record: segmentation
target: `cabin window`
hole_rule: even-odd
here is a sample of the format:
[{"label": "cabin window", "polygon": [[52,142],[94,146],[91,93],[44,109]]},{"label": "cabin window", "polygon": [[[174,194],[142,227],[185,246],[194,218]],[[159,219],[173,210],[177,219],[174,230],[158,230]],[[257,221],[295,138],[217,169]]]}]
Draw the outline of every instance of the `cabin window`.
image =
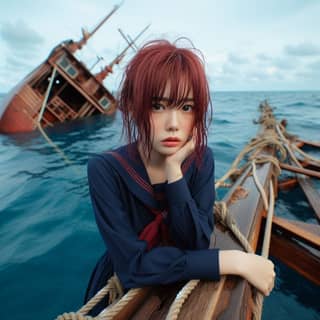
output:
[{"label": "cabin window", "polygon": [[110,104],[110,101],[104,96],[99,100],[99,104],[105,109],[109,109],[108,108]]},{"label": "cabin window", "polygon": [[66,57],[67,56],[62,56],[57,62],[57,63],[70,77],[74,78],[78,75],[78,71],[76,69]]}]

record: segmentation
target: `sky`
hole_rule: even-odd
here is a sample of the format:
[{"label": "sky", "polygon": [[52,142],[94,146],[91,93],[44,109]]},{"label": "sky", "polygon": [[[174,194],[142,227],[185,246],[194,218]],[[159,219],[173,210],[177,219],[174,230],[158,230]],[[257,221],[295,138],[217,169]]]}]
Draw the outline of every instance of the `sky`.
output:
[{"label": "sky", "polygon": [[[194,46],[202,52],[206,63],[206,68],[211,90],[216,91],[320,90],[320,0],[210,0],[123,0],[120,8],[88,42],[84,48],[77,52],[76,56],[90,68],[94,65],[98,57],[104,58],[91,70],[95,74],[105,65],[110,63],[125,47],[126,43],[118,31],[118,27],[133,38],[147,25],[152,23],[144,35],[137,41],[137,47],[149,40],[163,38],[173,41],[180,37],[186,37],[191,40]],[[13,0],[0,2],[0,93],[6,93],[29,72],[45,59],[53,47],[63,40],[69,39],[78,40],[81,36],[81,27],[92,30],[103,17],[109,13],[114,6],[121,2],[102,0],[55,0],[51,1],[31,0]],[[114,68],[114,73],[107,78],[104,83],[111,90],[117,89],[126,63],[133,57],[135,51],[129,50],[121,65]],[[179,45],[191,46],[187,41],[181,41]]]}]

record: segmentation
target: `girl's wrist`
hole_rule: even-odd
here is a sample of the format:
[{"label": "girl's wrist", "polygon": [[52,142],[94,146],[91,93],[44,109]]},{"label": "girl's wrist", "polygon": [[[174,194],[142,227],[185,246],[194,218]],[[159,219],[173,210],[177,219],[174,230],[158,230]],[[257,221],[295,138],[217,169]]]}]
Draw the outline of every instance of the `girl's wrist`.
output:
[{"label": "girl's wrist", "polygon": [[245,257],[245,253],[239,250],[220,250],[219,253],[219,261],[220,273],[221,275],[225,275],[229,274],[234,275],[243,276],[244,272],[244,266],[243,268]]},{"label": "girl's wrist", "polygon": [[169,162],[166,166],[165,170],[166,174],[166,178],[168,182],[168,183],[172,183],[181,179],[183,175],[181,169],[180,165],[174,164],[169,164]]}]

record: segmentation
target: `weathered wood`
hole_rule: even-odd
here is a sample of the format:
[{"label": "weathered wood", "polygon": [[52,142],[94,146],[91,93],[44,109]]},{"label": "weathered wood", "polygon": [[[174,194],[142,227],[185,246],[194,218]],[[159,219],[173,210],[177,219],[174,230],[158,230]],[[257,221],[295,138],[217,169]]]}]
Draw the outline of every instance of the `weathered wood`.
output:
[{"label": "weathered wood", "polygon": [[[272,220],[274,226],[294,237],[320,250],[320,226],[315,224],[307,223],[299,221],[289,220],[278,216],[274,216]],[[265,213],[264,216],[265,218]]]},{"label": "weathered wood", "polygon": [[[201,295],[194,293],[188,298],[188,302],[184,304],[179,319],[192,319],[189,314],[197,315],[197,319],[245,319],[251,314],[252,310],[249,304],[251,293],[251,288],[246,281],[237,277],[232,277],[228,276],[222,278],[218,285],[212,282],[206,283],[201,283],[198,290],[200,293],[205,287],[206,294]],[[249,240],[250,244],[255,248],[257,244],[262,215],[263,207],[259,191],[257,189],[252,176],[248,176],[241,185],[249,192],[247,197],[229,205],[229,210],[235,219],[240,230]],[[215,232],[216,237],[215,246],[221,249],[236,249],[243,250],[241,247],[229,232],[216,227]],[[268,162],[262,166],[257,168],[257,174],[263,186],[266,188],[271,177],[272,167]],[[237,186],[236,184],[229,192],[223,200],[226,202],[230,199]]]},{"label": "weathered wood", "polygon": [[297,186],[298,182],[296,178],[292,178],[290,179],[289,179],[282,181],[278,183],[278,187],[281,189],[285,189],[284,190],[292,188],[296,186]]},{"label": "weathered wood", "polygon": [[289,171],[306,175],[312,177],[319,178],[320,180],[320,173],[312,170],[301,168],[299,168],[295,166],[284,163],[280,163],[280,166],[281,168],[286,170]]},{"label": "weathered wood", "polygon": [[300,141],[295,141],[294,144],[299,148],[303,147],[304,146],[304,142]]},{"label": "weathered wood", "polygon": [[143,303],[136,313],[131,317],[131,320],[139,320],[144,319],[146,320],[151,318],[153,313],[160,308],[161,303],[161,299],[156,295],[151,295],[144,300]]},{"label": "weathered wood", "polygon": [[320,172],[320,165],[310,160],[307,160],[305,159],[301,161],[299,160],[301,164],[303,167],[311,170]]},{"label": "weathered wood", "polygon": [[306,141],[308,140],[299,139],[298,141],[304,144],[305,145],[312,146],[310,147],[320,148],[320,142]]},{"label": "weathered wood", "polygon": [[320,195],[313,185],[312,180],[311,182],[310,178],[298,176],[297,178],[298,182],[304,193],[310,205],[313,209],[319,222],[320,222]]},{"label": "weathered wood", "polygon": [[273,232],[271,239],[271,244],[270,251],[271,255],[277,258],[291,268],[295,270],[300,274],[311,281],[320,286],[320,255],[319,251],[311,250],[304,246],[303,247],[297,242],[295,242],[279,233]]}]

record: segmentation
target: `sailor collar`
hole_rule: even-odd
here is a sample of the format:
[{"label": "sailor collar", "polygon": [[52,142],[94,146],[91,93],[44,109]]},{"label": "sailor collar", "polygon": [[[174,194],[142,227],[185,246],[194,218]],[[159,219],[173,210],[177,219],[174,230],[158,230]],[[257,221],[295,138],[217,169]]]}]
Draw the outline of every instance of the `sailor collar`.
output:
[{"label": "sailor collar", "polygon": [[[154,209],[159,209],[159,202],[164,196],[164,194],[155,191],[155,186],[166,185],[166,182],[159,184],[152,185],[149,178],[147,171],[138,151],[137,143],[132,143],[111,151],[106,152],[106,159],[112,167],[118,173],[129,190],[146,205]],[[184,160],[181,167],[184,178],[188,181],[190,180],[194,166],[195,155],[191,154],[188,158]]]}]

